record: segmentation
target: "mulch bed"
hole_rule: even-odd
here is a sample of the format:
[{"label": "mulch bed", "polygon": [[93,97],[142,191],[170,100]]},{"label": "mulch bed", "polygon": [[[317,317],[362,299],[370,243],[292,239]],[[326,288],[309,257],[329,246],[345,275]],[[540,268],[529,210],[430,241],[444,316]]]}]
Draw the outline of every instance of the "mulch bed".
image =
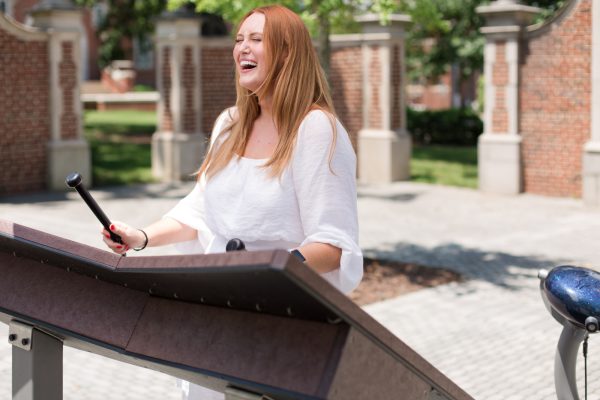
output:
[{"label": "mulch bed", "polygon": [[350,296],[353,301],[362,306],[368,304],[392,298],[422,289],[432,287],[462,280],[461,275],[453,271],[441,268],[434,268],[410,263],[406,263],[374,259],[365,257],[364,260],[364,276],[360,285]]}]

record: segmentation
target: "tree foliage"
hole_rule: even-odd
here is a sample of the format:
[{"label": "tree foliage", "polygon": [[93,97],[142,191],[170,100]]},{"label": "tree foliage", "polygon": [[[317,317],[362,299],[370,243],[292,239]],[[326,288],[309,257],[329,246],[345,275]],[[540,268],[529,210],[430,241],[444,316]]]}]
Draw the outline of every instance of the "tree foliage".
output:
[{"label": "tree foliage", "polygon": [[527,0],[522,2],[524,4],[540,8],[541,12],[535,18],[534,22],[542,22],[548,19],[553,16],[556,12],[558,10],[566,4],[566,0]]},{"label": "tree foliage", "polygon": [[[484,19],[476,12],[476,8],[481,5],[488,4],[490,0],[405,0],[400,2],[400,11],[410,15],[413,23],[407,38],[407,62],[410,81],[434,82],[453,67],[457,69],[459,83],[477,71],[481,71],[483,66],[483,50],[485,39],[480,30],[484,23]],[[536,6],[542,9],[535,21],[539,22],[550,17],[564,4],[565,0],[524,0],[521,4]]]},{"label": "tree foliage", "polygon": [[[392,0],[281,0],[276,3],[287,7],[300,15],[317,41],[319,58],[324,69],[328,74],[331,54],[329,38],[330,33],[337,31],[345,31],[354,27],[353,22],[354,15],[369,12],[379,13],[382,23],[385,23],[390,13],[396,9],[396,2]],[[226,20],[236,24],[248,12],[256,7],[273,4],[273,0],[192,0],[197,10],[221,15]],[[189,0],[168,0],[169,9],[175,9],[189,2]]]},{"label": "tree foliage", "polygon": [[101,68],[115,59],[132,59],[132,50],[131,46],[133,39],[138,38],[140,43],[148,43],[147,37],[154,32],[155,24],[155,18],[166,9],[167,0],[106,0],[102,1],[94,0],[74,0],[79,6],[92,6],[99,3],[105,4],[107,13],[100,23],[97,31],[100,41],[100,50],[99,61]]},{"label": "tree foliage", "polygon": [[[484,23],[483,18],[475,12],[478,6],[489,3],[489,0],[405,0],[401,2],[400,10],[410,15],[413,21],[413,27],[409,34],[409,53],[414,71],[418,71],[423,76],[434,79],[446,72],[451,64],[458,64],[461,75],[465,77],[482,68],[484,39],[480,29]],[[538,22],[550,17],[564,4],[566,0],[523,0],[522,4],[539,7],[541,11],[534,21]],[[430,46],[423,46],[423,40],[429,40]]]},{"label": "tree foliage", "polygon": [[416,0],[402,2],[401,10],[411,16],[414,25],[409,32],[407,43],[409,70],[413,79],[418,78],[433,81],[448,71],[451,65],[457,65],[461,77],[469,76],[476,70],[480,69],[483,63],[483,48],[485,41],[479,30],[483,23],[483,19],[474,10],[481,4],[483,0]]},{"label": "tree foliage", "polygon": [[[100,49],[100,62],[101,67],[116,59],[131,58],[130,40],[138,38],[142,44],[145,38],[154,31],[156,17],[167,8],[173,10],[190,3],[196,4],[196,11],[217,14],[230,23],[236,23],[248,12],[254,8],[265,5],[273,4],[273,0],[74,0],[80,6],[91,6],[101,3],[106,5],[107,14],[99,26],[98,33],[101,44]],[[330,55],[329,34],[333,32],[344,32],[355,29],[354,15],[363,13],[368,11],[378,13],[384,23],[387,17],[396,7],[395,0],[280,0],[276,3],[286,6],[300,15],[317,41],[319,56],[325,70],[328,71]]]},{"label": "tree foliage", "polygon": [[[353,19],[355,15],[370,12],[378,13],[383,24],[392,12],[399,11],[410,15],[413,21],[407,40],[407,58],[409,74],[412,80],[433,81],[448,71],[452,65],[457,66],[461,79],[469,76],[473,71],[482,69],[484,39],[479,30],[485,21],[474,11],[478,5],[487,4],[490,0],[279,0],[278,3],[291,9],[300,15],[309,28],[318,45],[319,56],[325,70],[329,70],[330,49],[329,34],[356,31],[360,28]],[[89,6],[101,3],[106,5],[107,14],[100,24],[98,31],[100,42],[100,62],[102,66],[116,59],[131,58],[131,41],[137,37],[142,44],[154,30],[156,17],[167,8],[174,9],[192,2],[198,11],[218,14],[231,23],[236,23],[251,9],[273,3],[273,0],[74,0],[78,5]],[[536,21],[541,21],[550,17],[564,4],[566,0],[525,0],[520,3],[543,8]]]}]

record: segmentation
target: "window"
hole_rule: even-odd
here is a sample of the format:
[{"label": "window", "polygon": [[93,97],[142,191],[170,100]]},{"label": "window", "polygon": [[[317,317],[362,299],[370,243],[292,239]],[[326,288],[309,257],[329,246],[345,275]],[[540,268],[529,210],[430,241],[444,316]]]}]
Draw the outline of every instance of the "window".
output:
[{"label": "window", "polygon": [[13,0],[0,0],[0,12],[10,16],[14,16],[12,15],[13,7]]}]

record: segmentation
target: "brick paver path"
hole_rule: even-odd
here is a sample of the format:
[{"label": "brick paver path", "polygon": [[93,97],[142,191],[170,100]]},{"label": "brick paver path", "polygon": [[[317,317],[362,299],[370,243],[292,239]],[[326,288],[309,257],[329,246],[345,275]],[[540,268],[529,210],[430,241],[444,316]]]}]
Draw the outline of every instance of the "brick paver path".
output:
[{"label": "brick paver path", "polygon": [[[361,245],[367,255],[454,269],[466,276],[467,281],[421,291],[368,306],[367,311],[477,399],[554,399],[553,374],[554,351],[561,328],[544,309],[538,290],[537,269],[567,263],[591,267],[600,265],[600,210],[587,209],[576,199],[557,199],[526,195],[510,197],[484,194],[477,191],[411,183],[398,183],[381,186],[360,186],[359,191],[359,210]],[[179,399],[180,395],[173,378],[148,370],[131,366],[72,349],[65,349],[65,399]],[[94,218],[74,193],[0,199],[0,217],[74,240],[101,247]],[[171,186],[155,185],[92,192],[110,217],[142,226],[159,217],[190,189],[189,184]],[[10,399],[10,347],[7,343],[5,326],[0,325],[0,399]],[[589,399],[600,398],[600,341],[593,335],[590,340],[589,381]],[[150,255],[173,249],[145,252]]]}]

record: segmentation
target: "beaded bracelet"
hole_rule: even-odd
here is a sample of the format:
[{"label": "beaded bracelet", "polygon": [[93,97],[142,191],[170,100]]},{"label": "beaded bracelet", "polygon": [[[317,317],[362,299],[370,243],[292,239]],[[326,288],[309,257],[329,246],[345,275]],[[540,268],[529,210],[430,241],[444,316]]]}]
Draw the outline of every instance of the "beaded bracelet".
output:
[{"label": "beaded bracelet", "polygon": [[134,248],[132,249],[136,251],[140,251],[144,249],[145,249],[148,243],[148,237],[145,231],[141,229],[137,229],[141,232],[142,232],[145,238],[145,240],[143,246],[139,248]]}]

